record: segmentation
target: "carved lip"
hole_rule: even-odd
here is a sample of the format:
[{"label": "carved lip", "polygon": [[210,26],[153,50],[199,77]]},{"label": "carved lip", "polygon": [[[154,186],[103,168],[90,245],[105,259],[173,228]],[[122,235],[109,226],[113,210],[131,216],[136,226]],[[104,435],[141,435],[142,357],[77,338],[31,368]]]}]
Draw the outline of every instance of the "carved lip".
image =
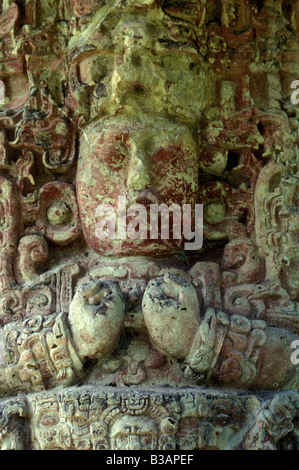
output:
[{"label": "carved lip", "polygon": [[134,191],[133,195],[128,194],[127,199],[130,204],[139,203],[137,204],[142,204],[146,206],[150,204],[160,204],[160,201],[157,195],[150,189],[147,190],[138,191]]}]

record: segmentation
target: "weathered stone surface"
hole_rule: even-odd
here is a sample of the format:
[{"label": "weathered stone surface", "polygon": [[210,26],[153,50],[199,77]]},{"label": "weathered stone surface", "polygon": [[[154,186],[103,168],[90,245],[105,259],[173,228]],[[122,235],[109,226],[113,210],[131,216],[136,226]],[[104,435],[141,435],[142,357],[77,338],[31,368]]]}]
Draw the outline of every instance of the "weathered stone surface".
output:
[{"label": "weathered stone surface", "polygon": [[[294,81],[299,80],[299,3],[286,0],[196,0],[189,2],[142,0],[68,0],[64,1],[4,0],[0,4],[0,422],[0,449],[194,450],[223,449],[298,449],[299,376],[298,372],[299,324],[298,105]],[[168,237],[162,237],[166,226],[150,219],[152,206],[191,207],[184,220],[194,229],[196,204],[203,204],[203,247],[186,250],[186,232],[177,234],[179,214],[173,209]],[[110,218],[109,224],[98,207],[104,203]]]},{"label": "weathered stone surface", "polygon": [[297,447],[298,395],[289,391],[274,396],[268,392],[261,397],[248,393],[239,393],[200,389],[187,388],[182,391],[176,391],[156,389],[131,390],[123,389],[115,390],[99,387],[84,386],[25,396],[19,395],[18,399],[7,400],[1,409],[2,415],[1,425],[2,449],[62,450],[182,450],[277,450],[292,450]]}]

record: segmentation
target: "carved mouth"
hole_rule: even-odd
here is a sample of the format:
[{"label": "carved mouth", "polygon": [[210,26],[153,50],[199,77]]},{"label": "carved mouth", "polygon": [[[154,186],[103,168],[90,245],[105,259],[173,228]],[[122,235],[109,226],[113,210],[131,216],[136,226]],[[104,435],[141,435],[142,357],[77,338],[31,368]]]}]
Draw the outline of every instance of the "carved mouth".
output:
[{"label": "carved mouth", "polygon": [[147,206],[150,204],[160,204],[160,201],[157,195],[151,190],[141,190],[143,191],[134,192],[131,196],[129,193],[128,197],[128,201],[132,204],[136,203],[141,204]]}]

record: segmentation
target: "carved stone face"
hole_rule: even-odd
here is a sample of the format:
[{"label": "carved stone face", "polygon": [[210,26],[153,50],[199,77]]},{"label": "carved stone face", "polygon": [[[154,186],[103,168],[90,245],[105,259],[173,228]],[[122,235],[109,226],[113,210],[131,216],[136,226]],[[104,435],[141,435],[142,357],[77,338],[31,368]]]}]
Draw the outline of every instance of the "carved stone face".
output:
[{"label": "carved stone face", "polygon": [[38,406],[35,415],[35,437],[34,442],[38,449],[47,450],[60,450],[69,448],[72,444],[70,429],[66,423],[60,418],[58,407],[56,403],[45,402]]},{"label": "carved stone face", "polygon": [[[103,126],[96,126],[87,130],[88,143],[82,141],[77,177],[77,193],[83,230],[87,243],[98,253],[121,255],[166,256],[182,249],[183,239],[172,239],[172,222],[170,217],[170,239],[150,239],[149,225],[151,204],[179,205],[182,211],[184,204],[190,204],[193,209],[196,202],[198,189],[197,176],[197,154],[194,136],[188,127],[174,124],[167,120],[153,120],[146,119],[142,122],[123,118],[110,120]],[[102,204],[110,204],[114,209],[116,216],[121,216],[118,207],[119,197],[126,197],[127,209],[134,204],[141,204],[146,208],[147,228],[146,239],[137,239],[133,240],[128,237],[124,240],[98,239],[97,226],[101,219],[97,214],[97,207]],[[131,218],[127,217],[127,232],[129,223],[139,214],[135,212]],[[140,225],[135,231],[140,231]]]},{"label": "carved stone face", "polygon": [[153,419],[146,416],[123,416],[115,422],[111,428],[111,450],[155,450],[157,447],[158,432],[156,424]]},{"label": "carved stone face", "polygon": [[[164,15],[159,8],[137,9],[121,13],[121,17],[112,15],[107,21],[106,27],[96,26],[96,18],[94,18],[93,33],[89,32],[90,28],[83,32],[84,39],[78,37],[70,43],[71,61],[70,78],[73,103],[76,114],[83,116],[85,123],[102,119],[103,116],[139,116],[168,117],[181,121],[196,122],[203,110],[205,98],[205,64],[199,51],[198,38],[192,25],[183,24]],[[82,49],[82,39],[84,44]]]},{"label": "carved stone face", "polygon": [[98,253],[121,256],[132,255],[163,257],[182,251],[183,239],[164,240],[144,238],[120,240],[99,240],[95,233],[97,223],[96,210],[101,203],[110,204],[117,210],[118,197],[126,196],[128,206],[137,203],[145,205],[149,216],[149,204],[156,204],[189,204],[194,205],[197,197],[197,141],[194,131],[204,106],[205,94],[205,65],[200,53],[196,35],[192,28],[166,16],[159,8],[129,9],[122,14],[121,20],[112,14],[107,29],[95,27],[91,35],[86,38],[83,51],[78,37],[71,45],[71,84],[74,107],[78,115],[83,117],[84,129],[80,144],[77,183],[77,193],[83,230],[87,243]]}]

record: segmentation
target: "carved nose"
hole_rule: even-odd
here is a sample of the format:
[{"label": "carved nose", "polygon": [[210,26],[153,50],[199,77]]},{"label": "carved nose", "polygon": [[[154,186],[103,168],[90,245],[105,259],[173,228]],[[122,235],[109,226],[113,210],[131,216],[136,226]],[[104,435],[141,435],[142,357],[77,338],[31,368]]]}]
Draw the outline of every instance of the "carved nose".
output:
[{"label": "carved nose", "polygon": [[127,447],[127,450],[141,450],[142,448],[141,444],[139,440],[136,436],[131,436],[130,439],[129,443]]},{"label": "carved nose", "polygon": [[139,47],[135,45],[135,46],[128,49],[125,54],[124,57],[125,62],[129,64],[134,67],[140,67],[142,64],[142,49]]},{"label": "carved nose", "polygon": [[137,156],[134,156],[130,163],[127,180],[127,187],[132,190],[141,191],[150,188],[150,178],[146,162],[141,158]]}]

